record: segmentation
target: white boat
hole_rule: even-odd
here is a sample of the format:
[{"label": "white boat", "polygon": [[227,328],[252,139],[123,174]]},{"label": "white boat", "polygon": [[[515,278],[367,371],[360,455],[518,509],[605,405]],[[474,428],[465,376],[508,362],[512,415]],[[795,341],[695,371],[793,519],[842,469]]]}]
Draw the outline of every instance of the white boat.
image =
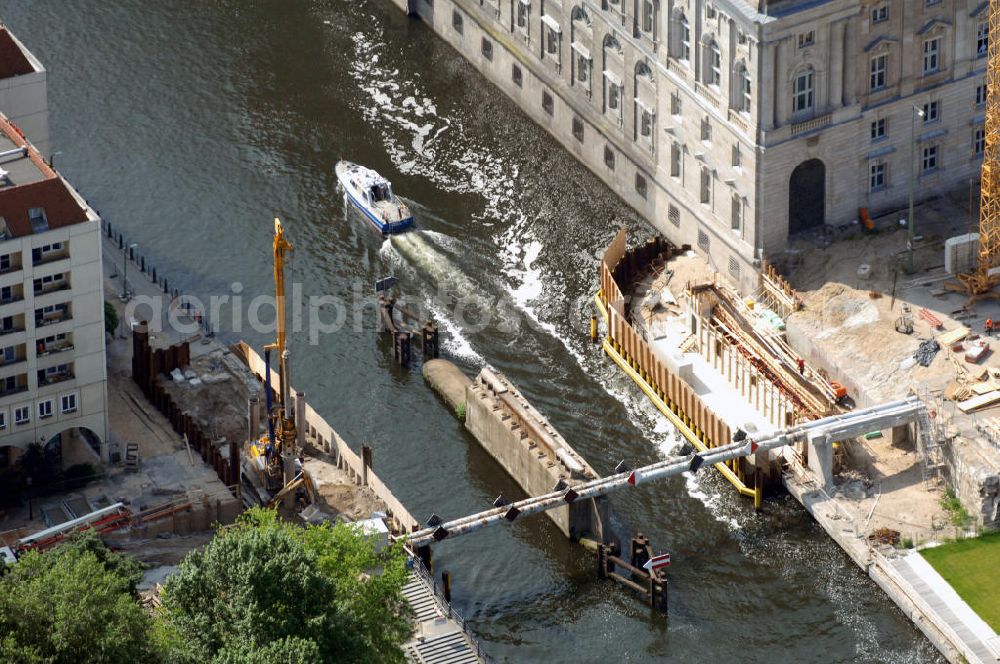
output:
[{"label": "white boat", "polygon": [[413,217],[408,207],[393,192],[390,182],[373,170],[350,162],[341,160],[336,164],[335,171],[346,197],[370,223],[380,232],[384,234],[398,233],[410,227],[413,223]]}]

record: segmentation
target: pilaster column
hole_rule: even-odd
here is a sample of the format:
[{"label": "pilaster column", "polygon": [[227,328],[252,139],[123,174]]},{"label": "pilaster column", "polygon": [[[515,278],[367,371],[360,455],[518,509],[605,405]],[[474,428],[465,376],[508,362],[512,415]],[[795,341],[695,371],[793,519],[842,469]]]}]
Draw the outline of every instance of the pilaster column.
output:
[{"label": "pilaster column", "polygon": [[834,109],[843,105],[843,82],[845,62],[844,55],[845,24],[842,20],[831,24],[830,70],[829,87],[829,103]]}]

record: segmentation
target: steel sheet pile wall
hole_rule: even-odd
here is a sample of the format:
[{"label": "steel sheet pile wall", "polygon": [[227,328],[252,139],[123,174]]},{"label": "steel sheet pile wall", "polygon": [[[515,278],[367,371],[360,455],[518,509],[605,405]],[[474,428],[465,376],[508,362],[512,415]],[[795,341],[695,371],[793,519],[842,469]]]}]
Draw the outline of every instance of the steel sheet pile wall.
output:
[{"label": "steel sheet pile wall", "polygon": [[632,283],[664,254],[672,251],[673,247],[660,238],[654,239],[632,250],[625,250],[626,232],[623,228],[604,254],[601,264],[601,290],[599,297],[607,312],[608,338],[614,348],[669,407],[671,411],[684,421],[708,448],[731,443],[731,432],[728,426],[705,405],[689,385],[667,369],[657,357],[641,334],[627,319],[622,289]]},{"label": "steel sheet pile wall", "polygon": [[235,495],[239,477],[238,461],[231,463],[231,459],[237,460],[239,452],[238,441],[230,441],[225,454],[214,443],[213,438],[204,432],[198,422],[180,406],[156,379],[161,374],[168,375],[173,369],[186,367],[190,362],[190,349],[187,342],[176,344],[165,349],[152,349],[149,344],[148,324],[143,320],[133,330],[132,377],[148,400],[164,415],[179,435],[186,436],[191,447],[200,454],[203,460],[214,468],[217,475]]}]

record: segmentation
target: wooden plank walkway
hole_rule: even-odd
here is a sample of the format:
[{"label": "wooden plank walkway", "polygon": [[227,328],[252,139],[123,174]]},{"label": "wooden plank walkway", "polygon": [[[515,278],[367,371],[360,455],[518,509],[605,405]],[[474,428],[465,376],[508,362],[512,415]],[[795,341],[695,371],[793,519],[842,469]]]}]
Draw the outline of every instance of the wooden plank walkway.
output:
[{"label": "wooden plank walkway", "polygon": [[966,657],[971,664],[994,664],[1000,660],[986,643],[997,636],[951,588],[918,553],[914,552],[890,561],[892,567],[908,582],[930,610],[934,612],[937,622],[947,626],[960,641]]}]

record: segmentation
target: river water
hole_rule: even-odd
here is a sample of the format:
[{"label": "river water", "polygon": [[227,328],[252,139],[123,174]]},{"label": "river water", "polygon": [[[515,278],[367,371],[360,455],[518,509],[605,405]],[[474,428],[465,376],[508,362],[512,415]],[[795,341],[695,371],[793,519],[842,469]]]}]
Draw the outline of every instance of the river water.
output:
[{"label": "river water", "polygon": [[[245,309],[252,298],[272,291],[271,218],[280,215],[297,250],[288,272],[305,297],[328,295],[356,305],[370,302],[373,280],[393,273],[410,302],[432,308],[443,331],[443,352],[472,374],[485,362],[508,375],[601,474],[621,460],[650,463],[675,445],[666,423],[588,339],[589,299],[596,289],[598,256],[620,226],[643,229],[636,215],[422,24],[404,17],[385,0],[142,2],[122,0],[3,0],[0,16],[48,67],[49,109],[56,165],[174,286],[201,296],[240,295]],[[494,659],[514,662],[667,661],[943,662],[923,637],[790,497],[771,497],[759,516],[714,473],[702,472],[616,494],[612,500],[621,536],[639,530],[672,554],[669,618],[652,613],[625,589],[595,579],[593,557],[565,541],[544,517],[534,517],[437,545],[435,567],[453,572],[455,604]],[[310,343],[308,324],[291,338],[293,381],[351,445],[371,444],[376,471],[419,519],[434,513],[450,518],[486,508],[497,494],[520,498],[518,488],[481,450],[413,370],[395,368],[387,344],[377,342],[370,305],[356,326],[349,306],[346,328]],[[387,175],[415,208],[421,231],[386,243],[346,212],[332,172],[340,157],[363,163]],[[263,345],[271,336],[222,310],[221,334]],[[460,310],[475,312],[469,297],[490,304],[491,317],[459,326]],[[339,306],[325,303],[317,310],[324,321],[335,319]]]}]

